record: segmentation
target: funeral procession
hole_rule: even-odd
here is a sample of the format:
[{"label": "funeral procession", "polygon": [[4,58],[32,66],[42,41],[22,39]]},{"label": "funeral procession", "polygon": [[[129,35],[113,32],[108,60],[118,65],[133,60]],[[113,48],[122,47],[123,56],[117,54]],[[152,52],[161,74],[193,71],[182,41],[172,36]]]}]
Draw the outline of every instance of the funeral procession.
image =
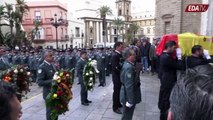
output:
[{"label": "funeral procession", "polygon": [[213,120],[213,0],[77,0],[0,0],[0,120]]}]

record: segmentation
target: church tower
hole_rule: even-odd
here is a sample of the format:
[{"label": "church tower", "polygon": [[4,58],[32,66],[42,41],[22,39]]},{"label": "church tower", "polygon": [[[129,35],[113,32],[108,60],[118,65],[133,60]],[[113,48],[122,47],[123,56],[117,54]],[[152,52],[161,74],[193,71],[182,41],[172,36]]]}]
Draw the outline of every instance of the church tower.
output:
[{"label": "church tower", "polygon": [[118,12],[118,16],[120,16],[124,17],[125,21],[130,21],[131,19],[131,0],[116,0],[116,5]]}]

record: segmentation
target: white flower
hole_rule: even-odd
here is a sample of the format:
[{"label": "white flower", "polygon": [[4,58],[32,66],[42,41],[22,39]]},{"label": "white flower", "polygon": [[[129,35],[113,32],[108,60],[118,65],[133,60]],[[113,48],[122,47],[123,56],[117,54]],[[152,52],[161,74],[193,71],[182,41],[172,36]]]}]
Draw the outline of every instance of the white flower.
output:
[{"label": "white flower", "polygon": [[91,72],[90,70],[90,74],[93,74],[92,70]]},{"label": "white flower", "polygon": [[86,73],[86,76],[90,75],[88,74],[90,73]]},{"label": "white flower", "polygon": [[14,73],[18,73],[18,70],[16,69],[15,68]]},{"label": "white flower", "polygon": [[92,76],[91,78],[90,76],[90,80],[93,80]]},{"label": "white flower", "polygon": [[90,61],[93,59],[89,58],[89,62]]},{"label": "white flower", "polygon": [[27,72],[28,77],[31,73],[29,72]]},{"label": "white flower", "polygon": [[94,84],[90,83],[89,82],[89,86],[92,86]]},{"label": "white flower", "polygon": [[20,72],[23,72],[23,69],[20,69]]}]

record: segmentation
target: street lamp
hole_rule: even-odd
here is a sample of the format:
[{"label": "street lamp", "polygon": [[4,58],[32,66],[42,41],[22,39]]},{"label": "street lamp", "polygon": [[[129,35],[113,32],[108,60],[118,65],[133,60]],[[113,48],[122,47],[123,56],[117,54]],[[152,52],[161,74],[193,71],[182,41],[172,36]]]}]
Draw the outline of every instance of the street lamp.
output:
[{"label": "street lamp", "polygon": [[82,49],[83,47],[83,39],[84,35],[83,31],[81,35],[82,39],[82,44],[81,42],[82,45]]},{"label": "street lamp", "polygon": [[58,49],[58,36],[57,29],[61,24],[62,26],[62,19],[61,18],[59,19],[57,18],[57,14],[55,14],[53,19],[52,17],[51,19],[51,23],[56,29],[56,49]]}]

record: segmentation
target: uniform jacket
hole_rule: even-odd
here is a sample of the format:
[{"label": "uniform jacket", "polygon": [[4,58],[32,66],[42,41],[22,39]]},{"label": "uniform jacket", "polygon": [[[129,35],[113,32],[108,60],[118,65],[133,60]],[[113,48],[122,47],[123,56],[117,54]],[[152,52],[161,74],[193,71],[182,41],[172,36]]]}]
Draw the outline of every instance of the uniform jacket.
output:
[{"label": "uniform jacket", "polygon": [[106,54],[102,52],[101,53],[97,53],[96,57],[97,61],[97,66],[98,70],[105,70],[106,68]]},{"label": "uniform jacket", "polygon": [[[83,71],[86,64],[86,60],[84,60],[81,58],[80,58],[77,63],[76,70],[77,68],[77,74],[79,78],[82,78],[80,80],[83,80]],[[81,82],[83,81],[79,81]]]},{"label": "uniform jacket", "polygon": [[113,80],[116,80],[114,81],[120,83],[120,74],[122,66],[121,61],[122,63],[122,55],[117,52],[114,51],[112,54],[111,60],[112,70],[112,76]]},{"label": "uniform jacket", "polygon": [[75,57],[72,55],[66,55],[65,58],[65,65],[66,69],[70,69],[75,67],[74,62],[75,64]]},{"label": "uniform jacket", "polygon": [[125,61],[123,65],[120,77],[121,77],[121,81],[122,85],[120,93],[120,102],[124,104],[127,102],[129,102],[129,103],[134,105],[140,103],[141,99],[141,96],[140,83],[141,82],[137,81],[136,76],[136,72],[134,64],[127,61]]},{"label": "uniform jacket", "polygon": [[0,71],[3,71],[9,69],[11,67],[9,63],[5,58],[1,57],[0,58]]},{"label": "uniform jacket", "polygon": [[38,71],[37,72],[37,82],[39,86],[43,87],[43,97],[45,100],[47,96],[50,92],[51,88],[51,82],[56,71],[56,70],[52,64],[48,64],[45,60],[39,67]]}]

